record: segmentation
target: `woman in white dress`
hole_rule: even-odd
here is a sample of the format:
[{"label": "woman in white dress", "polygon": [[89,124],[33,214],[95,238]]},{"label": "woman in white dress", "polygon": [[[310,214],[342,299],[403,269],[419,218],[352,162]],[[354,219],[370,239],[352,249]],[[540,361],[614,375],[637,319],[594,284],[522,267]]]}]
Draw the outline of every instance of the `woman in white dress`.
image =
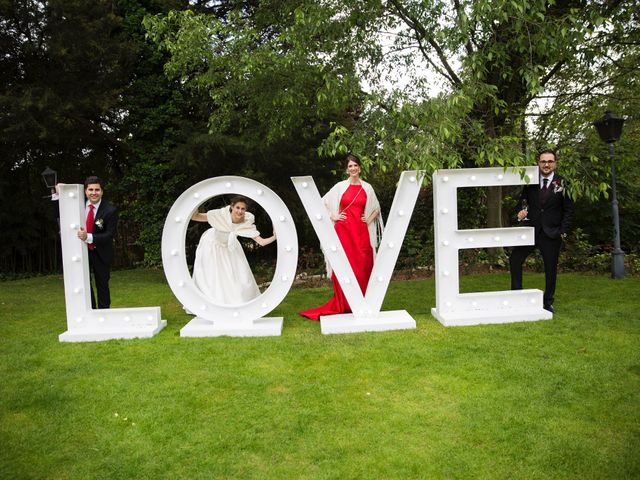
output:
[{"label": "woman in white dress", "polygon": [[193,273],[194,282],[204,295],[217,304],[238,304],[247,302],[259,296],[260,292],[241,245],[237,237],[250,238],[263,247],[275,241],[276,235],[263,239],[255,226],[255,216],[247,210],[248,201],[243,197],[238,196],[231,199],[230,205],[203,213],[197,212],[192,215],[192,221],[207,222],[212,226],[202,235],[196,251]]}]

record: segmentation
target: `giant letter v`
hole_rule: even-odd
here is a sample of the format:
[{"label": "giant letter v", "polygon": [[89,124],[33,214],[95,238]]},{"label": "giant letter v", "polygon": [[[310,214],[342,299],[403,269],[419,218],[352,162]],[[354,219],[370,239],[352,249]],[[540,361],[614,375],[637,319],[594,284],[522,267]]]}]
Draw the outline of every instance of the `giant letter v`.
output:
[{"label": "giant letter v", "polygon": [[344,333],[366,331],[376,331],[415,328],[415,321],[405,310],[384,312],[380,311],[418,195],[424,174],[418,171],[405,171],[401,175],[385,229],[376,256],[373,269],[365,295],[361,291],[355,276],[336,233],[332,222],[311,176],[291,178],[318,237],[322,248],[354,313],[326,316],[321,317],[321,333]]}]

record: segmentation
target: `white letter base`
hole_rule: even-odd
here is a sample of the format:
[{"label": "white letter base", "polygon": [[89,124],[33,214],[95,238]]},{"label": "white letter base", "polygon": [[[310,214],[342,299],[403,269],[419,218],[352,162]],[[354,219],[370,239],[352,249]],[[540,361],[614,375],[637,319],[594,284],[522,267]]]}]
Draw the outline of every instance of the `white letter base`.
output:
[{"label": "white letter base", "polygon": [[199,317],[195,317],[186,325],[180,330],[180,337],[209,337],[222,336],[245,337],[280,336],[282,331],[283,321],[283,317],[268,317],[262,318],[248,322],[212,321]]},{"label": "white letter base", "polygon": [[356,317],[351,313],[322,316],[320,317],[322,334],[334,334],[381,331],[407,329],[416,329],[416,323],[406,310],[398,310],[396,311],[383,311],[378,313],[376,317]]}]

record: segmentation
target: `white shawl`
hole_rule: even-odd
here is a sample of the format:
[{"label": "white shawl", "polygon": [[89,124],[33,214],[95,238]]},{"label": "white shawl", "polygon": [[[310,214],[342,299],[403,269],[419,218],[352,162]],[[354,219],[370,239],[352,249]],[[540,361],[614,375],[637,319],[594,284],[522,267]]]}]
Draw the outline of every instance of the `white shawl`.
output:
[{"label": "white shawl", "polygon": [[[375,261],[377,247],[382,236],[384,225],[380,205],[372,186],[367,181],[359,180],[367,196],[364,213],[366,219],[377,209],[379,213],[377,216],[368,226],[370,241],[374,254]],[[340,212],[340,201],[350,184],[349,180],[344,180],[333,186],[322,198],[327,211],[331,214],[338,216]],[[332,273],[331,265],[326,260],[327,272],[327,276],[330,277]]]},{"label": "white shawl", "polygon": [[[364,213],[366,219],[376,210],[380,212],[373,222],[368,225],[370,240],[374,253],[377,248],[384,226],[379,202],[371,185],[363,180],[359,180],[367,196]],[[330,214],[339,215],[340,201],[350,184],[349,180],[344,180],[335,185],[324,195],[323,199],[325,206]]]},{"label": "white shawl", "polygon": [[215,210],[210,210],[206,212],[208,222],[216,231],[229,233],[228,242],[229,249],[232,250],[239,244],[237,236],[249,238],[254,238],[260,235],[254,224],[255,218],[253,214],[245,211],[243,223],[233,223],[231,217],[230,206],[226,206]]}]

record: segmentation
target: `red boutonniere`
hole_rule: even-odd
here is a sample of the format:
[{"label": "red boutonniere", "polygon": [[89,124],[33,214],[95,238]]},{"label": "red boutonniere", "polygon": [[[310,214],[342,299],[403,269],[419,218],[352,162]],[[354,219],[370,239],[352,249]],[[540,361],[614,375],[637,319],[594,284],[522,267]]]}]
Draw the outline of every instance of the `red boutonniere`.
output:
[{"label": "red boutonniere", "polygon": [[564,184],[563,180],[557,179],[552,182],[553,190],[554,194],[559,193],[564,191]]}]

